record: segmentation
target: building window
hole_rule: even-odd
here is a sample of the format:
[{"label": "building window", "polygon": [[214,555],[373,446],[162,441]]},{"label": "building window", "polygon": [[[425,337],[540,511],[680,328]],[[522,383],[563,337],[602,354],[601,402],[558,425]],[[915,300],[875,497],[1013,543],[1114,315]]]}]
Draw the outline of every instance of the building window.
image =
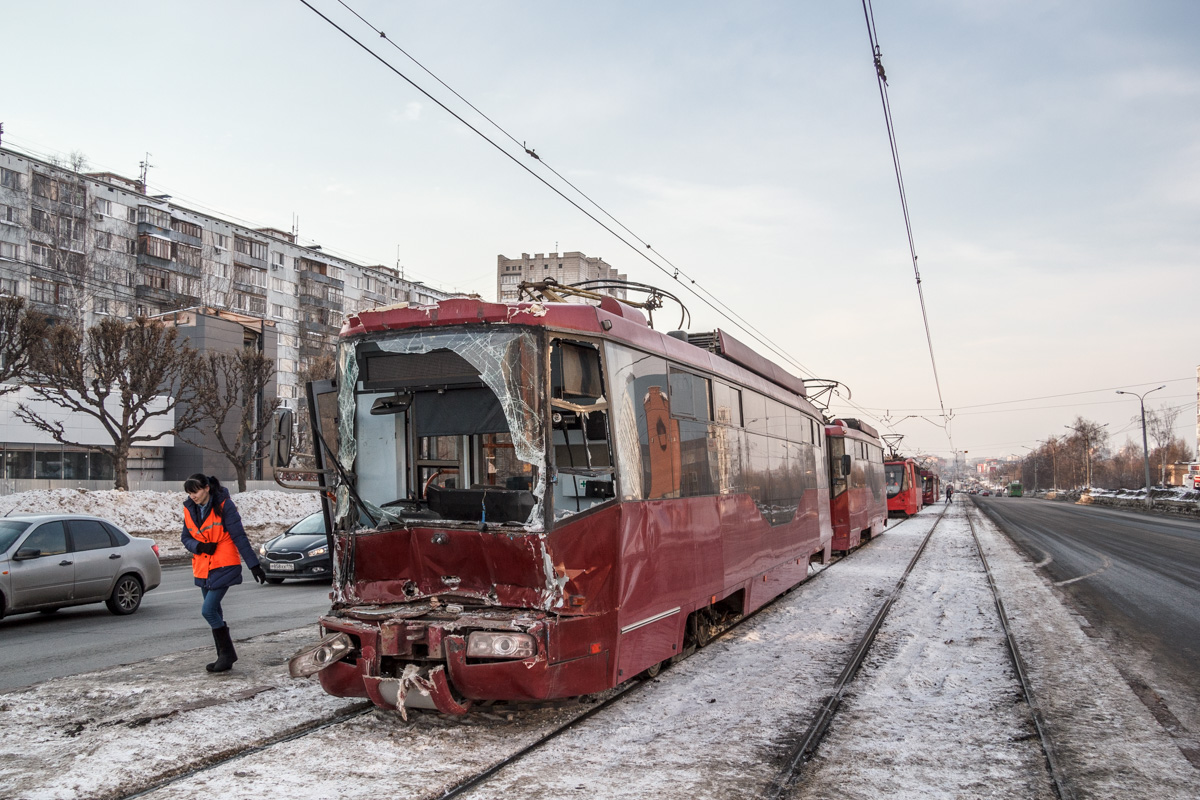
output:
[{"label": "building window", "polygon": [[138,211],[138,221],[141,223],[147,223],[163,229],[169,229],[171,224],[171,218],[168,212],[148,206],[139,206]]},{"label": "building window", "polygon": [[57,224],[58,234],[63,240],[74,239],[82,239],[85,231],[85,226],[81,221],[68,217],[57,217]]},{"label": "building window", "polygon": [[129,223],[136,223],[138,215],[138,208],[131,206],[126,207],[126,218]]},{"label": "building window", "polygon": [[201,265],[201,249],[197,247],[175,242],[172,245],[173,256],[175,261],[182,265],[199,268]]},{"label": "building window", "polygon": [[171,260],[171,244],[170,240],[153,236],[143,235],[139,237],[139,252],[143,254],[167,260]]},{"label": "building window", "polygon": [[34,173],[33,178],[33,195],[55,201],[59,199],[59,186],[58,182],[45,175]]},{"label": "building window", "polygon": [[266,243],[238,236],[234,236],[234,243],[235,251],[259,260],[266,260],[268,248]]},{"label": "building window", "polygon": [[113,205],[110,199],[102,198],[98,198],[95,203],[96,212],[108,216],[113,216]]},{"label": "building window", "polygon": [[31,253],[31,260],[35,265],[44,266],[51,266],[53,262],[53,257],[51,248],[41,245],[33,244],[30,249]]},{"label": "building window", "polygon": [[113,235],[109,232],[99,231],[96,233],[95,244],[97,249],[110,250],[112,249],[112,241]]},{"label": "building window", "polygon": [[15,171],[5,168],[0,168],[0,186],[17,191],[21,190],[21,174]]},{"label": "building window", "polygon": [[0,242],[0,259],[20,261],[22,257],[22,249],[21,245],[4,242]]},{"label": "building window", "polygon": [[0,222],[5,222],[15,224],[20,224],[20,217],[19,210],[14,207],[6,205],[0,205]]},{"label": "building window", "polygon": [[56,283],[36,278],[31,278],[29,296],[31,301],[46,304],[54,304]]},{"label": "building window", "polygon": [[201,238],[202,230],[199,225],[173,217],[170,222],[170,226],[172,230],[182,234],[196,238]]},{"label": "building window", "polygon": [[265,289],[268,285],[267,280],[267,271],[262,269],[256,269],[235,265],[234,272],[234,280],[240,283]]},{"label": "building window", "polygon": [[162,269],[148,267],[143,269],[142,276],[143,285],[158,289],[169,290],[170,286],[170,273]]},{"label": "building window", "polygon": [[291,374],[295,372],[296,365],[294,359],[279,359],[277,363],[277,371],[286,374]]},{"label": "building window", "polygon": [[31,227],[35,230],[48,233],[53,232],[53,221],[51,215],[39,209],[34,208],[31,213]]},{"label": "building window", "polygon": [[0,278],[0,294],[15,295],[19,294],[19,287],[17,279],[13,278]]},{"label": "building window", "polygon": [[93,297],[93,311],[98,314],[102,314],[106,315],[110,313],[109,308],[109,299],[104,297]]},{"label": "building window", "polygon": [[290,399],[295,397],[295,386],[284,384],[277,385],[277,397]]},{"label": "building window", "polygon": [[273,253],[273,262],[277,265],[281,267],[285,266],[285,257],[284,253],[280,252]]},{"label": "building window", "polygon": [[214,248],[219,251],[223,251],[229,249],[229,240],[228,236],[222,234],[214,233],[211,235]]}]

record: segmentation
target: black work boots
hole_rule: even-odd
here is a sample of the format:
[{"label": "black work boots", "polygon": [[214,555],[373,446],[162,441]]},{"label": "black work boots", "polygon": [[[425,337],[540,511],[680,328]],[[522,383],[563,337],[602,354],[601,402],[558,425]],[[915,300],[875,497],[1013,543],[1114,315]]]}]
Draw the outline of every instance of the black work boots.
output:
[{"label": "black work boots", "polygon": [[217,660],[206,665],[206,671],[211,672],[222,672],[230,670],[233,664],[238,658],[232,642],[228,625],[223,626],[212,630],[217,653]]}]

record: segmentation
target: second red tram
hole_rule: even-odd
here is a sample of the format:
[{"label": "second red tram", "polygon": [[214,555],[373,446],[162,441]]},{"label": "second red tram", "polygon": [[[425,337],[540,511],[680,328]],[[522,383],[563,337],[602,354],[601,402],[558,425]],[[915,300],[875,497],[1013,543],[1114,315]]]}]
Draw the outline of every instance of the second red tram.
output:
[{"label": "second red tram", "polygon": [[831,518],[833,531],[832,550],[840,552],[848,551],[882,532],[887,523],[888,512],[882,444],[875,429],[862,421],[854,419],[836,419],[825,425],[830,478]]},{"label": "second red tram", "polygon": [[940,479],[938,475],[930,469],[924,468],[919,468],[919,474],[922,482],[923,502],[926,506],[935,504],[939,498],[940,486]]},{"label": "second red tram", "polygon": [[899,458],[885,461],[885,472],[888,514],[894,516],[912,516],[924,507],[924,494],[917,463],[913,458]]},{"label": "second red tram", "polygon": [[292,658],[293,675],[317,672],[323,689],[336,696],[363,696],[384,708],[423,707],[461,714],[475,701],[565,698],[602,691],[704,645],[719,629],[806,579],[811,562],[829,558],[832,539],[822,417],[806,397],[803,383],[722,332],[665,335],[650,328],[639,311],[607,297],[597,306],[566,303],[495,303],[459,298],[432,306],[365,310],[349,317],[339,344],[338,375],[326,397],[311,389],[315,432],[335,441],[337,479],[329,485],[335,579],[332,609],[319,620],[325,639]]}]

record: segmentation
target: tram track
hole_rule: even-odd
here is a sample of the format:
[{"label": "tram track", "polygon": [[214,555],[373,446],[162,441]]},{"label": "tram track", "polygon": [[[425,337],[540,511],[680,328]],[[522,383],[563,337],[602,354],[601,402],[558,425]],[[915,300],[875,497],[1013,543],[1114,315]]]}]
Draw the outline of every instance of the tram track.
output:
[{"label": "tram track", "polygon": [[[426,800],[446,800],[465,796],[486,783],[504,769],[513,765],[595,716],[636,695],[655,679],[647,677],[636,677],[600,696],[585,709],[556,724],[532,741],[481,770],[458,780],[455,784],[438,792],[418,795]],[[244,759],[320,733],[333,726],[351,723],[376,711],[371,703],[358,704],[335,716],[282,733],[269,739],[224,755],[182,772],[162,778],[131,793],[109,796],[109,800],[131,800],[151,795],[185,781],[227,768]],[[554,709],[563,710],[579,700],[574,699],[559,703],[527,704],[497,704],[488,707],[487,713],[502,715],[524,710]],[[751,614],[738,618],[720,630],[704,647],[709,646],[731,635],[743,625],[790,594],[791,589]],[[848,553],[832,557],[825,566],[792,589],[820,580],[823,575],[849,556],[869,546],[875,538]],[[937,523],[923,539],[917,554],[904,574],[911,570]],[[860,664],[870,647],[861,645],[856,650],[856,660]],[[872,625],[872,637],[882,623],[881,615]],[[833,713],[829,713],[820,730],[822,734]],[[885,605],[889,607],[896,594],[895,589]],[[908,520],[892,523],[893,530]],[[697,648],[689,648],[688,656]]]},{"label": "tram track", "polygon": [[[938,527],[951,507],[947,505],[923,539],[897,583],[854,648],[830,695],[820,704],[807,728],[790,751],[783,766],[764,794],[770,800],[779,800],[789,795],[799,781],[805,764],[813,758],[838,712],[850,686],[870,651],[883,624]],[[1045,719],[1028,678],[1028,672],[1010,625],[998,587],[975,527],[971,512],[979,512],[969,505],[965,514],[971,532],[975,550],[983,569],[1005,640],[1008,656],[1036,731],[1052,787],[1059,800],[1075,800],[1075,794],[1065,779],[1048,732]]]}]

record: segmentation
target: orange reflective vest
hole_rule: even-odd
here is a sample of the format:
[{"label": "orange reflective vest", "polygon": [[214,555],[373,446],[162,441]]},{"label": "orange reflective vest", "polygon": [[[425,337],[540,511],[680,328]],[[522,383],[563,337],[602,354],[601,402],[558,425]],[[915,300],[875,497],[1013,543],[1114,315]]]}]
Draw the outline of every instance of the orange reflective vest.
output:
[{"label": "orange reflective vest", "polygon": [[185,509],[184,518],[189,534],[199,542],[217,542],[217,549],[212,555],[202,554],[193,554],[192,565],[194,578],[206,579],[210,571],[222,567],[239,565],[241,560],[239,552],[231,537],[225,529],[215,501],[202,525],[197,528],[192,514]]}]

